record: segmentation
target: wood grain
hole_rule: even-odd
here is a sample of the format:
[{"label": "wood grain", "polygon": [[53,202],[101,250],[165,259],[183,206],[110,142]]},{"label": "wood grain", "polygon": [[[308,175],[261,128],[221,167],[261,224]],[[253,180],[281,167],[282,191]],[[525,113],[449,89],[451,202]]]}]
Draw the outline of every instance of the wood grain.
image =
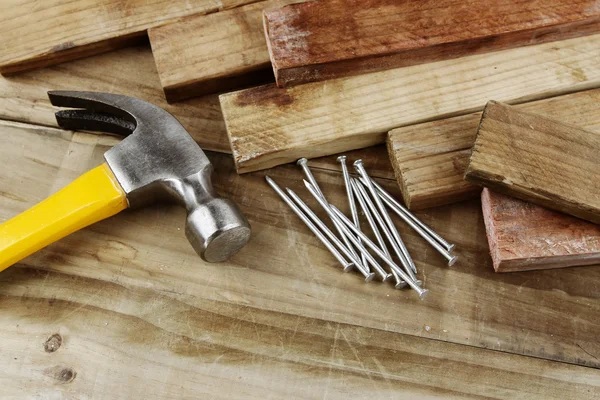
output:
[{"label": "wood grain", "polygon": [[[412,209],[420,209],[448,204],[478,196],[482,189],[464,180],[464,175],[471,149],[474,144],[481,113],[467,115],[399,128],[389,132],[387,142],[388,151],[405,204]],[[554,118],[570,124],[575,124],[585,129],[600,132],[600,90],[590,90],[517,105],[517,109]]]},{"label": "wood grain", "polygon": [[407,0],[328,0],[296,4],[266,11],[264,17],[265,30],[274,72],[279,87],[353,75],[461,57],[467,55],[499,50],[598,33],[600,29],[600,8],[595,0],[578,0],[566,2],[562,0],[510,0],[500,1],[423,0],[418,2]]},{"label": "wood grain", "polygon": [[337,398],[433,398],[456,399],[473,398],[518,399],[593,399],[600,389],[600,370],[509,354],[313,318],[265,310],[228,301],[205,299],[201,289],[189,294],[159,290],[101,279],[85,278],[24,265],[0,275],[2,313],[0,317],[3,342],[0,352],[5,362],[1,379],[5,398],[54,397],[108,399],[194,399],[201,395],[214,399]]},{"label": "wood grain", "polygon": [[[209,264],[200,261],[184,236],[185,210],[164,204],[125,212],[80,231],[44,249],[1,274],[2,336],[5,341],[0,351],[10,367],[0,378],[8,393],[39,388],[48,391],[80,390],[90,398],[105,398],[147,391],[154,397],[196,397],[199,386],[210,398],[243,390],[241,397],[264,396],[268,389],[284,396],[294,390],[308,398],[365,390],[380,398],[399,397],[401,390],[430,393],[440,390],[439,396],[537,397],[564,395],[565,389],[590,399],[599,391],[597,371],[504,354],[509,353],[599,368],[600,269],[586,267],[496,275],[491,267],[479,200],[418,212],[423,221],[458,245],[460,261],[452,268],[417,235],[400,222],[398,227],[431,295],[422,303],[413,293],[378,283],[364,284],[357,274],[343,274],[332,257],[264,182],[264,173],[236,175],[230,156],[208,153],[215,167],[215,189],[238,203],[253,225],[253,237],[247,246],[227,263]],[[3,121],[0,125],[0,159],[12,168],[0,168],[0,221],[6,220],[70,182],[75,176],[102,162],[102,153],[118,142],[115,137],[70,132]],[[315,174],[329,200],[347,212],[343,181],[340,173],[316,169]],[[293,165],[269,170],[269,175],[307,199],[301,172]],[[62,335],[62,347],[48,355],[43,344],[55,333]],[[58,385],[69,367],[76,375],[68,385]],[[399,191],[391,181],[379,181],[396,197]],[[232,381],[230,386],[210,380],[215,377]]]},{"label": "wood grain", "polygon": [[167,104],[163,95],[150,48],[146,46],[139,46],[116,51],[9,77],[0,77],[0,118],[49,126],[57,126],[54,114],[55,110],[48,101],[47,90],[84,90],[117,93],[139,98],[157,105],[172,113],[182,124],[203,149],[229,153],[230,149],[217,96],[207,96],[193,99],[173,105]]},{"label": "wood grain", "polygon": [[131,0],[126,2],[115,0],[103,0],[99,1],[85,0],[76,1],[58,0],[33,1],[28,0],[12,0],[3,2],[0,6],[0,73],[8,74],[46,66],[92,55],[129,45],[145,36],[148,28],[170,22],[187,15],[210,13],[248,3],[253,0],[199,0],[192,2],[181,0],[160,0],[149,2],[141,0]]},{"label": "wood grain", "polygon": [[598,179],[600,175],[600,134],[533,114],[520,111],[510,105],[490,101],[484,110],[470,158],[465,173],[465,178],[472,183],[484,185],[500,192],[600,224],[600,183]]},{"label": "wood grain", "polygon": [[303,157],[311,158],[369,146],[384,142],[387,132],[393,128],[478,111],[492,98],[510,102],[523,102],[600,86],[600,67],[596,61],[600,56],[600,34],[570,40],[521,48],[358,76],[279,89],[274,85],[263,86],[219,96],[238,172],[243,173],[275,166]]},{"label": "wood grain", "polygon": [[262,9],[277,7],[294,2],[294,0],[263,1],[245,6],[208,15],[195,15],[174,23],[150,29],[148,33],[164,93],[168,101],[173,102],[192,97],[241,88],[274,81],[262,24]]},{"label": "wood grain", "polygon": [[489,190],[485,188],[481,194],[483,215],[494,268],[496,272],[511,272],[550,268],[558,268],[596,264],[600,264],[600,226],[580,219]]}]

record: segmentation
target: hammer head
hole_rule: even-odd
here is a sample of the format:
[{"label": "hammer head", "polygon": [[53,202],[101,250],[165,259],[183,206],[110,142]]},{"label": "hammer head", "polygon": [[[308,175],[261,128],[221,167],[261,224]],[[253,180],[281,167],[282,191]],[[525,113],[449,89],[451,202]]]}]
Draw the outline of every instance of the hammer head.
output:
[{"label": "hammer head", "polygon": [[121,134],[127,136],[123,141],[105,153],[105,159],[126,194],[130,207],[139,207],[158,200],[172,200],[185,207],[187,211],[186,236],[198,254],[206,261],[217,262],[228,259],[246,244],[250,236],[250,227],[247,220],[235,203],[227,199],[218,197],[211,184],[212,165],[204,153],[181,124],[169,113],[159,107],[138,99],[120,95],[94,92],[54,91],[48,93],[51,103],[56,106],[76,109],[56,112],[57,123],[64,129],[99,131]]}]

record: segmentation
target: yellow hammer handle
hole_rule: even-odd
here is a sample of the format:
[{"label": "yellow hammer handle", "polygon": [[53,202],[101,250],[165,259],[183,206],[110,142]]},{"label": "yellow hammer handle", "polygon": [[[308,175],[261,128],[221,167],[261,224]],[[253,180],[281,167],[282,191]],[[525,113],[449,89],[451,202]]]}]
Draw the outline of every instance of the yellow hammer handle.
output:
[{"label": "yellow hammer handle", "polygon": [[33,253],[58,240],[78,230],[96,222],[114,215],[128,207],[126,196],[108,165],[104,163],[81,176],[64,188],[33,207],[0,225],[0,272]]}]

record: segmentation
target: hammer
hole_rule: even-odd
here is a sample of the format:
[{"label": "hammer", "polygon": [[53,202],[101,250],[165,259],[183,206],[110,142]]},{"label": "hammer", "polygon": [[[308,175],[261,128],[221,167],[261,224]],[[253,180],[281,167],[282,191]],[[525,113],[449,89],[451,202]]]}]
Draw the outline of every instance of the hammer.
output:
[{"label": "hammer", "polygon": [[23,213],[0,225],[0,271],[10,266],[51,243],[96,222],[114,215],[127,208],[137,208],[156,201],[171,201],[183,206],[187,209],[186,235],[193,248],[207,262],[218,262],[228,259],[246,244],[250,236],[250,225],[236,204],[217,195],[211,184],[212,165],[202,150],[178,121],[171,114],[156,106],[135,98],[107,93],[68,91],[50,91],[48,95],[53,106],[76,108],[57,112],[56,117],[59,126],[66,129],[100,131],[125,135],[125,139],[104,154],[105,163],[87,172],[53,195]]}]

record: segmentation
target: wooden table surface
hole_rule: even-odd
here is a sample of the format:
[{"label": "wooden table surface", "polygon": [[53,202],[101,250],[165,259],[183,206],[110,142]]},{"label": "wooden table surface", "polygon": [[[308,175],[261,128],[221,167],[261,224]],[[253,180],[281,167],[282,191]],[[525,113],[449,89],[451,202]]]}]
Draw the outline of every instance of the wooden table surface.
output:
[{"label": "wooden table surface", "polygon": [[[184,236],[185,210],[162,204],[125,212],[67,237],[0,273],[0,397],[4,399],[142,399],[417,398],[596,398],[600,397],[600,269],[596,266],[496,275],[491,263],[478,199],[418,212],[419,217],[457,245],[460,261],[451,267],[417,235],[399,221],[400,231],[430,293],[423,302],[410,290],[394,290],[391,285],[374,282],[365,285],[357,274],[344,274],[328,252],[264,182],[265,173],[308,199],[299,168],[289,164],[266,171],[237,176],[231,155],[208,152],[216,170],[214,181],[217,191],[237,201],[250,220],[254,232],[248,245],[230,261],[220,264],[206,264],[194,252]],[[120,51],[120,63],[135,58],[138,68],[107,77],[106,55],[0,80],[0,123],[0,222],[9,219],[65,185],[85,171],[101,163],[103,153],[120,140],[114,136],[67,132],[53,127],[51,108],[42,93],[50,87],[108,91],[159,99],[161,89],[144,54],[145,48]],[[187,110],[182,122],[200,142],[227,143],[221,123],[216,117],[214,97],[172,106]],[[347,212],[342,179],[334,156],[312,161],[317,178],[329,199]],[[384,146],[347,153],[351,159],[362,157],[379,182],[400,198]],[[69,71],[85,63],[91,66],[72,76]],[[132,82],[143,82],[143,86],[131,89]]]}]

